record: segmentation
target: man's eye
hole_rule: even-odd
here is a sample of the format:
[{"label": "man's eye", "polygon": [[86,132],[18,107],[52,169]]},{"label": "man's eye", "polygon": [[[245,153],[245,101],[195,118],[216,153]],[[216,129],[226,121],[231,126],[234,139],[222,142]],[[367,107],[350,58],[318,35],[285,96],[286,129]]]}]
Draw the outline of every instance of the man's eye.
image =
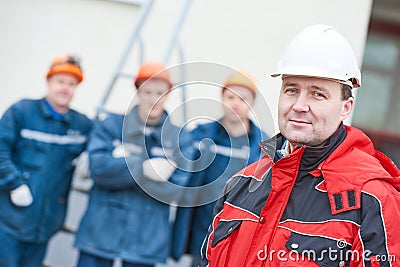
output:
[{"label": "man's eye", "polygon": [[325,98],[327,97],[323,94],[318,92],[315,92],[314,95],[316,98]]},{"label": "man's eye", "polygon": [[285,91],[285,93],[292,94],[294,94],[298,91],[296,89],[292,88],[287,88]]}]

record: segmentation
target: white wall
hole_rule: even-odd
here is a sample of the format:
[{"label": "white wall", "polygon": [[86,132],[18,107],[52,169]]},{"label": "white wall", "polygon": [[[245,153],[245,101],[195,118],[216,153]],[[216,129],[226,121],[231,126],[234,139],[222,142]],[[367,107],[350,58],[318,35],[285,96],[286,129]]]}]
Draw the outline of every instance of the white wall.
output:
[{"label": "white wall", "polygon": [[[4,111],[10,104],[22,97],[39,97],[45,94],[46,90],[44,77],[51,60],[59,54],[72,53],[80,55],[85,72],[85,80],[78,90],[73,105],[76,109],[93,116],[135,24],[138,14],[138,7],[131,5],[102,0],[40,0],[34,1],[22,0],[10,1],[0,0],[0,34],[1,38],[0,61],[1,92],[0,113]],[[229,68],[244,68],[255,76],[263,97],[259,97],[255,110],[264,129],[271,134],[276,131],[275,123],[271,122],[269,116],[264,117],[265,105],[269,105],[275,119],[277,94],[280,83],[279,79],[273,79],[268,76],[274,69],[286,44],[294,34],[306,26],[315,23],[332,24],[347,37],[354,48],[361,62],[372,0],[336,1],[323,0],[319,1],[310,0],[296,1],[285,0],[279,1],[227,1],[198,0],[192,2],[188,17],[184,25],[180,40],[187,61],[203,61],[225,65]],[[170,32],[184,0],[155,1],[152,13],[142,31],[142,37],[145,48],[145,59],[162,60]],[[120,112],[124,111],[134,91],[130,80],[120,79],[108,104],[111,110]],[[138,67],[139,46],[135,46],[123,71],[134,74]],[[189,87],[188,93],[189,98],[204,96],[204,90]],[[173,108],[179,99],[179,93],[176,98],[171,96],[169,107]],[[175,52],[169,63],[173,65],[179,63],[179,58]],[[219,90],[210,90],[209,96],[219,99]]]},{"label": "white wall", "polygon": [[81,57],[85,75],[85,79],[78,90],[74,104],[76,108],[89,114],[93,114],[94,108],[100,97],[135,22],[137,12],[137,8],[129,5],[112,3],[108,1],[72,0],[45,0],[31,1],[27,0],[7,1],[1,0],[0,5],[0,32],[1,36],[0,63],[0,69],[2,85],[2,100],[0,106],[0,113],[13,102],[22,97],[40,97],[46,93],[45,75],[53,58],[61,54],[74,53]]},{"label": "white wall", "polygon": [[[52,59],[59,54],[74,53],[81,56],[86,79],[78,90],[72,105],[77,109],[93,116],[135,24],[140,9],[136,6],[103,0],[16,0],[12,1],[0,0],[0,73],[1,89],[0,113],[21,97],[40,97],[46,93],[45,74]],[[253,74],[258,83],[261,94],[257,101],[255,112],[263,127],[270,135],[276,132],[276,124],[273,120],[276,116],[278,89],[280,85],[280,79],[273,79],[268,75],[273,71],[287,43],[293,35],[309,24],[322,23],[333,25],[348,38],[361,62],[369,19],[372,0],[318,0],[304,0],[300,1],[286,0],[276,1],[198,0],[193,1],[180,38],[186,60],[192,62],[208,62],[204,64],[197,64],[196,74],[206,73],[205,81],[209,74],[211,79],[221,84],[230,68],[244,68]],[[170,30],[173,26],[183,0],[170,0],[168,1],[156,1],[151,16],[143,29],[142,36],[145,47],[145,59],[162,60]],[[108,107],[114,111],[123,112],[128,104],[134,91],[129,80],[121,80],[110,100]],[[192,99],[206,96],[218,100],[219,96],[219,87],[198,84],[188,87],[188,98]],[[134,74],[138,67],[138,46],[136,46],[127,63],[125,71]],[[168,107],[173,110],[181,100],[178,92],[169,99]],[[65,259],[50,255],[51,260],[72,263],[71,255],[64,251]],[[220,109],[211,107],[200,107],[218,117]],[[179,63],[178,53],[174,52],[169,64],[174,65]],[[190,115],[197,113],[198,105],[189,105]]]},{"label": "white wall", "polygon": [[[244,68],[249,70],[255,77],[258,82],[260,89],[272,111],[274,120],[276,118],[278,90],[280,86],[280,80],[271,78],[269,74],[273,72],[278,61],[288,41],[299,31],[307,25],[318,23],[330,24],[334,26],[347,37],[354,48],[361,64],[372,1],[346,1],[342,0],[336,1],[323,0],[323,1],[306,0],[298,1],[284,0],[277,1],[194,1],[191,15],[187,21],[183,37],[184,45],[188,52],[188,60],[204,60],[222,63],[235,68]],[[265,105],[257,105],[255,113],[261,117],[266,108]],[[265,129],[271,134],[271,124],[264,121]],[[278,130],[275,123],[274,130]],[[202,18],[200,14],[205,14]]]}]

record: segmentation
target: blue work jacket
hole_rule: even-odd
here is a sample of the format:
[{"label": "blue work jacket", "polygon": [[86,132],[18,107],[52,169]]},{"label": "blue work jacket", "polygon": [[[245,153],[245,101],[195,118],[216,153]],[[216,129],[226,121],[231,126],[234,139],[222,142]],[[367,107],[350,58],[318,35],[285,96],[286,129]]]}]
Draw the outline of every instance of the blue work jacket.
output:
[{"label": "blue work jacket", "polygon": [[207,186],[207,188],[200,189],[197,194],[192,194],[188,197],[193,197],[194,208],[183,207],[178,209],[173,232],[173,243],[171,255],[174,259],[179,259],[183,253],[200,254],[201,245],[207,233],[208,227],[211,222],[213,209],[217,200],[220,196],[227,181],[231,176],[246,166],[260,159],[262,152],[260,146],[261,141],[268,138],[267,134],[265,133],[250,120],[250,128],[246,136],[239,137],[243,140],[237,142],[234,138],[229,136],[220,121],[213,122],[197,126],[192,132],[193,137],[195,141],[197,163],[194,167],[194,171],[189,186],[194,187]]},{"label": "blue work jacket", "polygon": [[[91,254],[110,259],[119,258],[125,261],[134,263],[153,264],[165,262],[170,252],[171,225],[170,220],[170,203],[179,203],[182,195],[182,186],[186,185],[190,176],[191,166],[190,160],[193,156],[190,134],[171,123],[166,111],[157,125],[145,125],[139,117],[135,107],[128,115],[108,114],[105,119],[96,123],[88,148],[91,176],[94,184],[90,192],[90,200],[76,236],[75,246],[79,249]],[[167,182],[156,182],[151,180],[143,175],[142,162],[152,157],[168,157],[176,162],[178,167]],[[122,146],[124,155],[116,155]]]},{"label": "blue work jacket", "polygon": [[[0,123],[0,228],[22,241],[35,242],[46,242],[58,230],[62,227],[65,216],[68,196],[74,168],[73,160],[85,149],[88,135],[93,123],[86,116],[71,109],[63,116],[57,119],[53,115],[52,110],[44,99],[38,100],[22,100],[14,104],[4,113]],[[9,192],[22,184],[26,184],[30,188],[33,198],[32,204],[27,207],[17,207],[11,201]]]}]

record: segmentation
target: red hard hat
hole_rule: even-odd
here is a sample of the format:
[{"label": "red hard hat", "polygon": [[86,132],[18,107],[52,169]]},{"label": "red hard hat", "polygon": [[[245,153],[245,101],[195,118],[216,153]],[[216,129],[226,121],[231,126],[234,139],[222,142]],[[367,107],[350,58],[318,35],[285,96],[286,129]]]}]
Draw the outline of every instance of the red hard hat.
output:
[{"label": "red hard hat", "polygon": [[168,83],[171,89],[173,87],[167,67],[162,63],[158,62],[147,62],[143,64],[142,64],[134,81],[134,83],[137,89],[139,88],[140,84],[140,82],[150,79],[159,79],[164,81]]},{"label": "red hard hat", "polygon": [[80,64],[79,60],[72,56],[66,55],[62,56],[60,56],[54,59],[47,74],[47,79],[51,76],[55,74],[61,73],[68,74],[75,76],[78,80],[80,83],[83,79],[83,73]]}]

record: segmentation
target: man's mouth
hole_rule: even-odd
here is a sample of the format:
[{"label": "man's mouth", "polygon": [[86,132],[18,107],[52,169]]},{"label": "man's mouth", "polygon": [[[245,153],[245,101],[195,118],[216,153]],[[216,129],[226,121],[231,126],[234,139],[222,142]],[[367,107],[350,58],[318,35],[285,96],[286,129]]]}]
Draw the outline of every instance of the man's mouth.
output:
[{"label": "man's mouth", "polygon": [[290,122],[297,124],[313,124],[309,121],[308,121],[300,119],[289,119],[289,123]]}]

